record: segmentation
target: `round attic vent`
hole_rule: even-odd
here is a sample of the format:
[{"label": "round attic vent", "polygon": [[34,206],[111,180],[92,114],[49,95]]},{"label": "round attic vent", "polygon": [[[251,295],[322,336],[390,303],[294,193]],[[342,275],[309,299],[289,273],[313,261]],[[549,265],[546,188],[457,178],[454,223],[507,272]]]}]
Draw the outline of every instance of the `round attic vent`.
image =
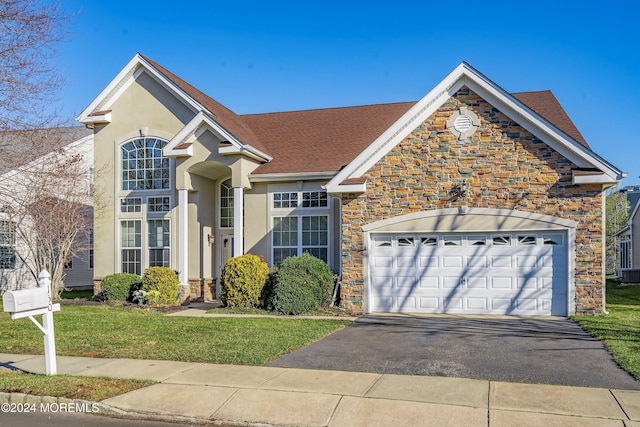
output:
[{"label": "round attic vent", "polygon": [[471,117],[465,114],[460,114],[462,115],[457,116],[454,121],[453,126],[455,130],[461,133],[465,132],[473,128],[474,125],[473,120]]}]

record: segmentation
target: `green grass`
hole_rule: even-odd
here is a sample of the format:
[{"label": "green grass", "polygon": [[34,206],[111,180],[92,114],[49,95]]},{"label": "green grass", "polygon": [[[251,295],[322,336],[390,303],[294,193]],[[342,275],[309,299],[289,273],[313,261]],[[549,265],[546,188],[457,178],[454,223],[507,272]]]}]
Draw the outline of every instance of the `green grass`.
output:
[{"label": "green grass", "polygon": [[[145,310],[102,306],[64,306],[61,311],[54,314],[57,355],[118,358],[151,359],[251,365],[262,365],[285,354],[318,340],[349,323],[343,320],[323,320],[268,318],[203,318],[171,317]],[[9,353],[43,354],[43,341],[41,332],[27,319],[11,320],[8,313],[0,313],[0,352]]]},{"label": "green grass", "polygon": [[43,396],[64,397],[74,399],[80,399],[92,401],[99,401],[154,384],[154,381],[146,380],[116,379],[93,377],[82,377],[61,375],[51,376],[21,373],[2,369],[0,373],[0,391],[8,393],[12,392]]},{"label": "green grass", "polygon": [[619,364],[636,378],[640,380],[640,286],[622,286],[617,282],[608,279],[606,299],[608,315],[598,316],[577,316],[573,319],[589,333],[603,342]]}]

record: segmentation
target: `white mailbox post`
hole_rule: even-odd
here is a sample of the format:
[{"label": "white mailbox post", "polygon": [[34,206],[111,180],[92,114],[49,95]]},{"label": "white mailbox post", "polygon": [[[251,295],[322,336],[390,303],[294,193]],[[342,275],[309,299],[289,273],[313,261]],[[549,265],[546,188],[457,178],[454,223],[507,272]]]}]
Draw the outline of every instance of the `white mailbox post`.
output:
[{"label": "white mailbox post", "polygon": [[[52,304],[51,284],[50,275],[45,269],[39,274],[39,287],[27,289],[8,291],[3,295],[3,307],[5,312],[10,312],[12,320],[27,317],[41,330],[44,335],[45,363],[46,375],[54,375],[57,373],[54,330],[53,316],[53,312],[60,311],[60,304]],[[34,319],[34,315],[42,315],[42,326]]]}]

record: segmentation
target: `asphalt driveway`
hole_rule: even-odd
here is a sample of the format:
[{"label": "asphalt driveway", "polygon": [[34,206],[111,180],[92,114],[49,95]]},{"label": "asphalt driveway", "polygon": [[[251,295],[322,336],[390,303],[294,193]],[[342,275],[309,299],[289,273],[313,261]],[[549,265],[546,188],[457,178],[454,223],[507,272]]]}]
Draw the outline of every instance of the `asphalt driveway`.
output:
[{"label": "asphalt driveway", "polygon": [[481,379],[501,381],[640,390],[640,383],[618,366],[600,342],[583,331],[576,323],[568,319],[504,318],[449,316],[369,315],[360,318],[345,328],[330,335],[326,338],[272,362],[267,366],[416,375],[426,375]]}]

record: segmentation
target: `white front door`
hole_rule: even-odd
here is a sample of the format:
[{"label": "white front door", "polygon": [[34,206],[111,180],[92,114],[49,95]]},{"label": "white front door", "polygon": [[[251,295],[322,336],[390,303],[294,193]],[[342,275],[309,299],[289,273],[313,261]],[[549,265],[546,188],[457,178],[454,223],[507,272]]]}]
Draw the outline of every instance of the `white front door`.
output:
[{"label": "white front door", "polygon": [[567,249],[566,234],[557,232],[473,233],[390,235],[383,234],[373,235],[370,244],[369,271],[369,312],[408,312],[531,315],[567,315]]}]

